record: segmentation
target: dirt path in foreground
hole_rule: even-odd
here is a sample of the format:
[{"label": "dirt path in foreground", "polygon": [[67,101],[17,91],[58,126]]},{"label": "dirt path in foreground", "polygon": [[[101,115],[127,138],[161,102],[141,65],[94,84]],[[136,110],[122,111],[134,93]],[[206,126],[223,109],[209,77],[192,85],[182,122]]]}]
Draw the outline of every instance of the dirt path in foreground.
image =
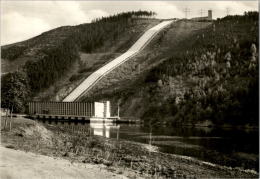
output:
[{"label": "dirt path in foreground", "polygon": [[72,163],[67,160],[58,158],[54,158],[37,154],[34,154],[30,152],[19,151],[11,149],[6,148],[0,145],[0,151],[1,155],[0,162],[0,178],[3,179],[29,179],[27,178],[36,179],[67,179],[72,178],[83,179],[113,179],[122,179],[127,177],[110,172],[102,168],[102,166],[87,164]]}]

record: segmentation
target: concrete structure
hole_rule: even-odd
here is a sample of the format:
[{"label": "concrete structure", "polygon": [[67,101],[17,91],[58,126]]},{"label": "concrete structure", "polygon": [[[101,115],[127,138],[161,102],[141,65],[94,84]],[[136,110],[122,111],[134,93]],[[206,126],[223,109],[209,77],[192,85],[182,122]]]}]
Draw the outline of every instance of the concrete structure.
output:
[{"label": "concrete structure", "polygon": [[102,102],[94,102],[94,117],[108,118],[112,117],[110,115],[110,103],[109,101],[106,101]]},{"label": "concrete structure", "polygon": [[212,10],[208,10],[208,20],[212,20]]},{"label": "concrete structure", "polygon": [[102,67],[93,73],[88,77],[77,87],[62,101],[64,102],[71,102],[79,100],[82,96],[86,93],[100,80],[107,74],[128,60],[139,53],[161,30],[171,24],[174,20],[168,20],[162,22],[145,32],[129,50],[123,54],[107,64]]}]

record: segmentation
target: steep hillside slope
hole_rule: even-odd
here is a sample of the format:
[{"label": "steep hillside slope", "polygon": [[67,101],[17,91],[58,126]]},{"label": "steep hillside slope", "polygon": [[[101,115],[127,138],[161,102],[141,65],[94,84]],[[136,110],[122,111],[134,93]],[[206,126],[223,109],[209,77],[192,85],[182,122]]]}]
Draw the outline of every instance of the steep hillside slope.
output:
[{"label": "steep hillside slope", "polygon": [[[155,14],[152,12],[142,11],[124,13],[113,16],[98,19],[89,24],[85,24],[74,26],[61,27],[44,33],[34,38],[21,42],[1,47],[1,55],[2,73],[1,78],[5,78],[6,74],[16,72],[26,74],[29,87],[30,96],[37,100],[53,100],[53,94],[55,94],[65,86],[68,85],[69,91],[90,73],[98,68],[108,61],[113,57],[118,55],[123,52],[149,27],[159,23],[159,20],[149,18]],[[9,105],[3,98],[2,102],[3,106]],[[2,91],[3,96],[6,96],[4,91]],[[146,16],[147,18],[138,18]]]},{"label": "steep hillside slope", "polygon": [[13,44],[8,45],[4,46],[1,47],[1,64],[2,66],[1,71],[2,73],[6,73],[15,71],[20,68],[28,61],[32,60],[34,61],[42,59],[45,55],[44,50],[48,50],[52,48],[56,48],[56,47],[64,42],[75,30],[76,29],[71,26],[65,26],[67,27],[62,27],[51,30],[31,39]]},{"label": "steep hillside slope", "polygon": [[107,63],[90,75],[78,86],[68,95],[67,95],[65,99],[63,99],[63,102],[67,102],[76,101],[81,98],[81,96],[88,92],[99,80],[119,66],[127,61],[131,60],[134,56],[141,52],[146,46],[160,31],[175,21],[173,20],[167,20],[169,21],[164,21],[153,27],[145,32],[125,53]]},{"label": "steep hillside slope", "polygon": [[131,61],[111,73],[104,79],[82,100],[97,99],[109,99],[113,101],[115,106],[120,102],[121,110],[121,116],[128,117],[139,117],[147,121],[163,121],[167,122],[194,125],[221,125],[225,124],[240,125],[248,124],[251,125],[257,125],[258,121],[258,43],[258,13],[254,12],[250,12],[242,16],[229,16],[215,21],[211,24],[206,22],[180,21],[167,29],[141,54]]},{"label": "steep hillside slope", "polygon": [[[144,107],[139,106],[147,106],[145,101],[141,101],[142,97],[143,98],[150,93],[143,94],[141,89],[145,87],[146,83],[144,83],[145,78],[149,71],[164,62],[168,58],[174,54],[179,53],[183,48],[180,44],[194,34],[199,30],[208,27],[212,22],[188,22],[180,20],[172,24],[161,32],[157,36],[143,51],[131,60],[122,65],[113,71],[101,80],[82,100],[86,100],[93,99],[97,100],[102,99],[109,99],[117,103],[118,100],[122,102],[121,110],[123,116],[132,117],[141,117],[144,111]],[[179,88],[181,91],[185,89]],[[131,104],[129,107],[129,101]],[[136,93],[137,96],[133,95]],[[126,99],[128,102],[125,102]],[[134,98],[131,100],[129,99]]]},{"label": "steep hillside slope", "polygon": [[87,53],[83,51],[79,51],[79,59],[70,69],[70,71],[62,76],[60,79],[48,88],[44,90],[37,94],[37,96],[33,99],[38,100],[46,100],[59,101],[63,100],[66,95],[67,95],[87,77],[92,73],[110,61],[119,56],[123,53],[141,36],[143,32],[160,22],[159,20],[155,19],[135,19],[135,24],[130,27],[124,32],[120,33],[116,40],[108,40],[104,42],[103,46],[90,53]]}]

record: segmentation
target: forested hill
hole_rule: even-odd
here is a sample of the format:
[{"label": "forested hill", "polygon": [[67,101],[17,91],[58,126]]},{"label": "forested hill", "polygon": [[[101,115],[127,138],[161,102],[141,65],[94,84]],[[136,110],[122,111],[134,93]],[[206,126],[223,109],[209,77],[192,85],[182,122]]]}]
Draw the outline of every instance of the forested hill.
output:
[{"label": "forested hill", "polygon": [[[174,123],[184,124],[219,125],[229,124],[234,125],[251,125],[258,126],[259,114],[259,36],[259,16],[258,12],[248,12],[241,16],[228,16],[224,18],[216,20],[212,25],[189,38],[189,40],[182,43],[183,50],[171,57],[163,63],[150,71],[145,79],[146,85],[149,85],[149,90],[154,92],[154,97],[151,101],[151,105],[146,110],[142,117],[147,120],[158,119]],[[176,86],[181,83],[185,86],[181,95],[175,94]],[[167,98],[164,95],[168,93]]]},{"label": "forested hill", "polygon": [[[92,23],[77,25],[79,26],[66,26],[51,30],[31,39],[21,42],[1,47],[1,70],[2,86],[1,91],[2,95],[1,102],[2,107],[10,108],[11,103],[15,100],[14,111],[20,111],[23,109],[25,101],[31,99],[40,92],[50,87],[64,76],[71,72],[72,67],[76,66],[75,64],[79,63],[80,55],[81,53],[92,54],[90,53],[112,51],[116,53],[121,53],[127,49],[146,29],[150,24],[159,22],[160,21],[151,19],[155,14],[154,12],[142,11],[133,11],[93,20]],[[11,85],[17,82],[17,86]],[[99,63],[106,63],[103,61]]]},{"label": "forested hill", "polygon": [[173,24],[167,29],[159,35],[155,42],[150,44],[147,49],[134,59],[123,65],[109,74],[102,80],[86,95],[86,99],[107,99],[120,104],[120,115],[124,117],[136,117],[140,118],[148,123],[155,123],[160,122],[172,124],[209,126],[210,125],[249,125],[258,126],[259,96],[259,70],[258,51],[259,47],[258,24],[258,12],[248,12],[241,16],[229,16],[209,22],[199,22],[188,20],[181,20]]},{"label": "forested hill", "polygon": [[[162,122],[171,124],[206,125],[241,125],[258,126],[259,96],[259,39],[258,31],[259,27],[258,12],[247,12],[243,15],[237,16],[229,16],[209,22],[205,21],[180,20],[172,24],[157,35],[142,52],[107,75],[94,86],[81,100],[110,100],[113,106],[120,105],[120,117],[137,117],[148,123]],[[153,16],[152,12],[141,11],[137,12],[125,13],[110,17],[96,20],[92,23],[71,27],[62,27],[45,33],[27,41],[6,46],[2,48],[2,71],[11,73],[2,75],[1,102],[2,107],[10,107],[14,104],[14,111],[22,111],[26,101],[44,92],[46,97],[54,96],[58,94],[65,93],[62,88],[67,85],[69,90],[95,70],[129,48],[148,27],[157,24],[160,20],[138,18],[136,17]],[[60,80],[60,85],[56,84]]]}]

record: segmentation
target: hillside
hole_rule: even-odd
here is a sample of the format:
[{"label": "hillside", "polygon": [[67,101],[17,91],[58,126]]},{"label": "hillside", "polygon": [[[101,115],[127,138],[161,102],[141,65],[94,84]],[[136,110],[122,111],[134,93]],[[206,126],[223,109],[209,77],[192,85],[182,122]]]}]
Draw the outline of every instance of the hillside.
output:
[{"label": "hillside", "polygon": [[[179,44],[183,41],[187,39],[193,34],[199,30],[204,28],[210,25],[210,22],[191,22],[179,21],[172,24],[164,30],[158,34],[155,38],[144,50],[131,60],[123,64],[105,77],[85,96],[86,100],[90,98],[96,99],[111,98],[109,97],[116,98],[121,95],[126,97],[133,93],[144,85],[143,81],[145,77],[150,70],[164,61],[170,56],[175,53],[181,50],[183,48]],[[133,115],[132,110],[127,107],[129,111],[125,111],[129,117]],[[134,114],[140,117],[138,109]]]},{"label": "hillside", "polygon": [[[23,76],[26,78],[23,84],[27,90],[28,94],[26,100],[60,100],[82,80],[105,63],[110,60],[119,55],[131,46],[146,29],[160,22],[158,20],[150,18],[155,13],[144,11],[138,11],[134,12],[129,12],[94,20],[92,23],[75,26],[69,26],[57,28],[25,41],[1,47],[2,80],[7,83],[2,85],[7,89],[11,86],[8,83],[18,72],[18,76]],[[4,99],[8,94],[2,89],[2,106],[6,107],[11,105]],[[65,94],[60,97],[55,97],[57,92]],[[61,91],[65,89],[65,92],[59,92]],[[146,16],[148,18],[142,18]],[[16,99],[19,101],[19,97]],[[19,108],[15,107],[15,110]]]},{"label": "hillside", "polygon": [[[207,126],[216,125],[237,125],[258,126],[259,91],[258,86],[258,51],[259,47],[258,36],[258,12],[248,12],[241,16],[229,16],[209,22],[205,21],[179,20],[159,33],[142,52],[107,75],[84,96],[80,101],[97,100],[110,100],[113,106],[112,113],[116,113],[117,104],[120,104],[120,116],[125,117],[137,117],[149,123],[163,122],[175,125],[179,124]],[[138,38],[145,30],[159,23],[161,20],[154,19],[132,18],[131,13],[124,13],[119,15],[97,20],[93,23],[76,26],[58,28],[26,41],[2,47],[2,66],[3,72],[13,72],[2,76],[2,107],[10,106],[10,101],[6,100],[6,97],[15,103],[14,109],[18,111],[23,109],[26,100],[61,100],[86,77],[109,61],[126,51]]]},{"label": "hillside", "polygon": [[84,100],[95,99],[108,99],[113,101],[115,107],[118,102],[121,108],[121,116],[126,117],[137,117],[146,121],[155,122],[159,121],[174,124],[203,125],[252,125],[257,126],[258,122],[258,91],[258,13],[250,12],[242,16],[229,16],[215,21],[211,23],[207,22],[179,21],[164,31],[140,54],[132,60],[126,63],[108,75],[86,95]]},{"label": "hillside", "polygon": [[131,26],[123,32],[122,31],[115,40],[109,40],[111,39],[106,40],[102,46],[91,52],[85,52],[80,50],[78,54],[79,56],[78,60],[70,70],[69,72],[65,74],[58,80],[53,85],[37,94],[35,100],[45,100],[60,101],[79,84],[87,77],[96,70],[115,58],[119,56],[127,50],[142,34],[146,30],[150,28],[161,21],[154,19],[134,19],[135,24]]}]

